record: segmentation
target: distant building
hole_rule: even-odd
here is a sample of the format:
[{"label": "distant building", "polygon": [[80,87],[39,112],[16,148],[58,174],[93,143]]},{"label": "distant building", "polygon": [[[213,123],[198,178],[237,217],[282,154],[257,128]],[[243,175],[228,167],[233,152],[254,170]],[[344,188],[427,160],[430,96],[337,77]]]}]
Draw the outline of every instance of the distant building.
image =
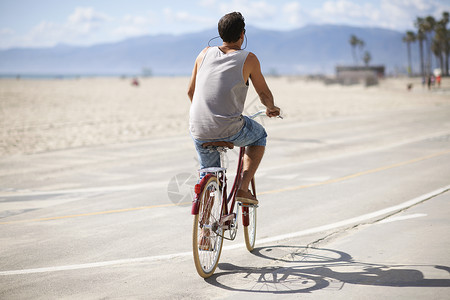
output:
[{"label": "distant building", "polygon": [[337,81],[345,85],[356,84],[362,81],[364,82],[366,86],[374,85],[378,84],[378,79],[384,78],[385,74],[385,66],[336,66],[336,73]]},{"label": "distant building", "polygon": [[375,75],[379,78],[383,78],[385,74],[385,66],[337,66],[336,69],[336,75],[339,77],[340,74],[345,73],[366,74],[369,72]]}]

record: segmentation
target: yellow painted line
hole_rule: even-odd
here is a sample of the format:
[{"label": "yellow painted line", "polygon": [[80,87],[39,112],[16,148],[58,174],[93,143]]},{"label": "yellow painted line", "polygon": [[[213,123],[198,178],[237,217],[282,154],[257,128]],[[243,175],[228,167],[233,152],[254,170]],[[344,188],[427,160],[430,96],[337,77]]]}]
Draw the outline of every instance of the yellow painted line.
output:
[{"label": "yellow painted line", "polygon": [[373,169],[360,172],[346,176],[325,181],[316,183],[309,184],[290,187],[258,193],[258,195],[271,194],[297,190],[318,186],[345,181],[346,180],[351,179],[365,175],[371,174],[383,171],[402,166],[410,164],[440,156],[445,155],[450,153],[450,150],[447,150],[425,156],[406,161],[393,164]]},{"label": "yellow painted line", "polygon": [[[304,185],[295,186],[279,189],[262,192],[258,193],[258,195],[272,194],[298,190],[308,188],[340,182],[362,176],[379,172],[414,163],[437,157],[445,155],[450,153],[450,150],[446,150],[440,152],[417,158],[406,161],[393,164],[369,170],[364,171],[349,175],[321,182]],[[0,225],[35,222],[82,217],[125,212],[149,209],[166,207],[170,207],[190,204],[190,202],[183,202],[185,203],[173,204],[175,203],[138,207],[96,212],[53,217],[22,220],[14,221],[0,222]]]},{"label": "yellow painted line", "polygon": [[61,216],[42,218],[32,219],[13,221],[4,222],[0,222],[0,225],[8,224],[23,223],[43,221],[63,219],[74,218],[79,217],[99,215],[124,212],[142,210],[147,209],[167,207],[178,206],[187,204],[191,204],[191,202],[183,202],[185,203],[173,204],[166,204],[147,206],[138,207],[132,208],[128,208],[113,210],[104,211],[88,213],[69,215],[65,216]]}]

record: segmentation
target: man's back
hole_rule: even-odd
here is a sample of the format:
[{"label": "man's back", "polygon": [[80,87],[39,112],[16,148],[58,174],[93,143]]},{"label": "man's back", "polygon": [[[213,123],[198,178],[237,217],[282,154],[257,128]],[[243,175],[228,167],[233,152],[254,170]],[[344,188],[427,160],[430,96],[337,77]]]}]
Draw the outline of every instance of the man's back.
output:
[{"label": "man's back", "polygon": [[195,91],[190,112],[190,130],[193,137],[197,139],[217,139],[230,136],[238,132],[243,126],[243,121],[241,116],[244,106],[245,99],[247,94],[248,86],[243,76],[243,67],[249,53],[243,50],[233,51],[226,53],[222,52],[218,47],[212,47],[207,50],[198,69],[195,87]]}]

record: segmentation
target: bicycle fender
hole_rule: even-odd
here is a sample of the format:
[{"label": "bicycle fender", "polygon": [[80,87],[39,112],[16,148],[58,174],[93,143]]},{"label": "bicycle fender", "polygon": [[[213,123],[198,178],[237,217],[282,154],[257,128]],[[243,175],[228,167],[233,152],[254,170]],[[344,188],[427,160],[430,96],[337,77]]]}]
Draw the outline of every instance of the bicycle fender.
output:
[{"label": "bicycle fender", "polygon": [[194,199],[192,203],[191,214],[193,215],[197,215],[199,212],[199,208],[200,204],[199,202],[201,194],[206,184],[211,176],[214,176],[210,174],[206,174],[201,180],[200,183],[196,184],[194,190]]}]

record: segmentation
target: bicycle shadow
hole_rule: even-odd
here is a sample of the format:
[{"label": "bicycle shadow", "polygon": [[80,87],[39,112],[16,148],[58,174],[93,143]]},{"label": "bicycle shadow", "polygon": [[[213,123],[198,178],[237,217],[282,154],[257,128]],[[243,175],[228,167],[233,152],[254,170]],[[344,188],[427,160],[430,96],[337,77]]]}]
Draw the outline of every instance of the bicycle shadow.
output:
[{"label": "bicycle shadow", "polygon": [[217,273],[205,281],[213,285],[227,290],[278,294],[295,293],[310,293],[316,290],[325,289],[341,289],[346,284],[394,287],[450,287],[450,267],[435,265],[395,265],[361,262],[355,260],[347,253],[341,251],[329,249],[293,246],[271,246],[267,247],[255,248],[253,254],[270,262],[269,266],[259,267],[242,267],[227,263],[219,263]]}]

